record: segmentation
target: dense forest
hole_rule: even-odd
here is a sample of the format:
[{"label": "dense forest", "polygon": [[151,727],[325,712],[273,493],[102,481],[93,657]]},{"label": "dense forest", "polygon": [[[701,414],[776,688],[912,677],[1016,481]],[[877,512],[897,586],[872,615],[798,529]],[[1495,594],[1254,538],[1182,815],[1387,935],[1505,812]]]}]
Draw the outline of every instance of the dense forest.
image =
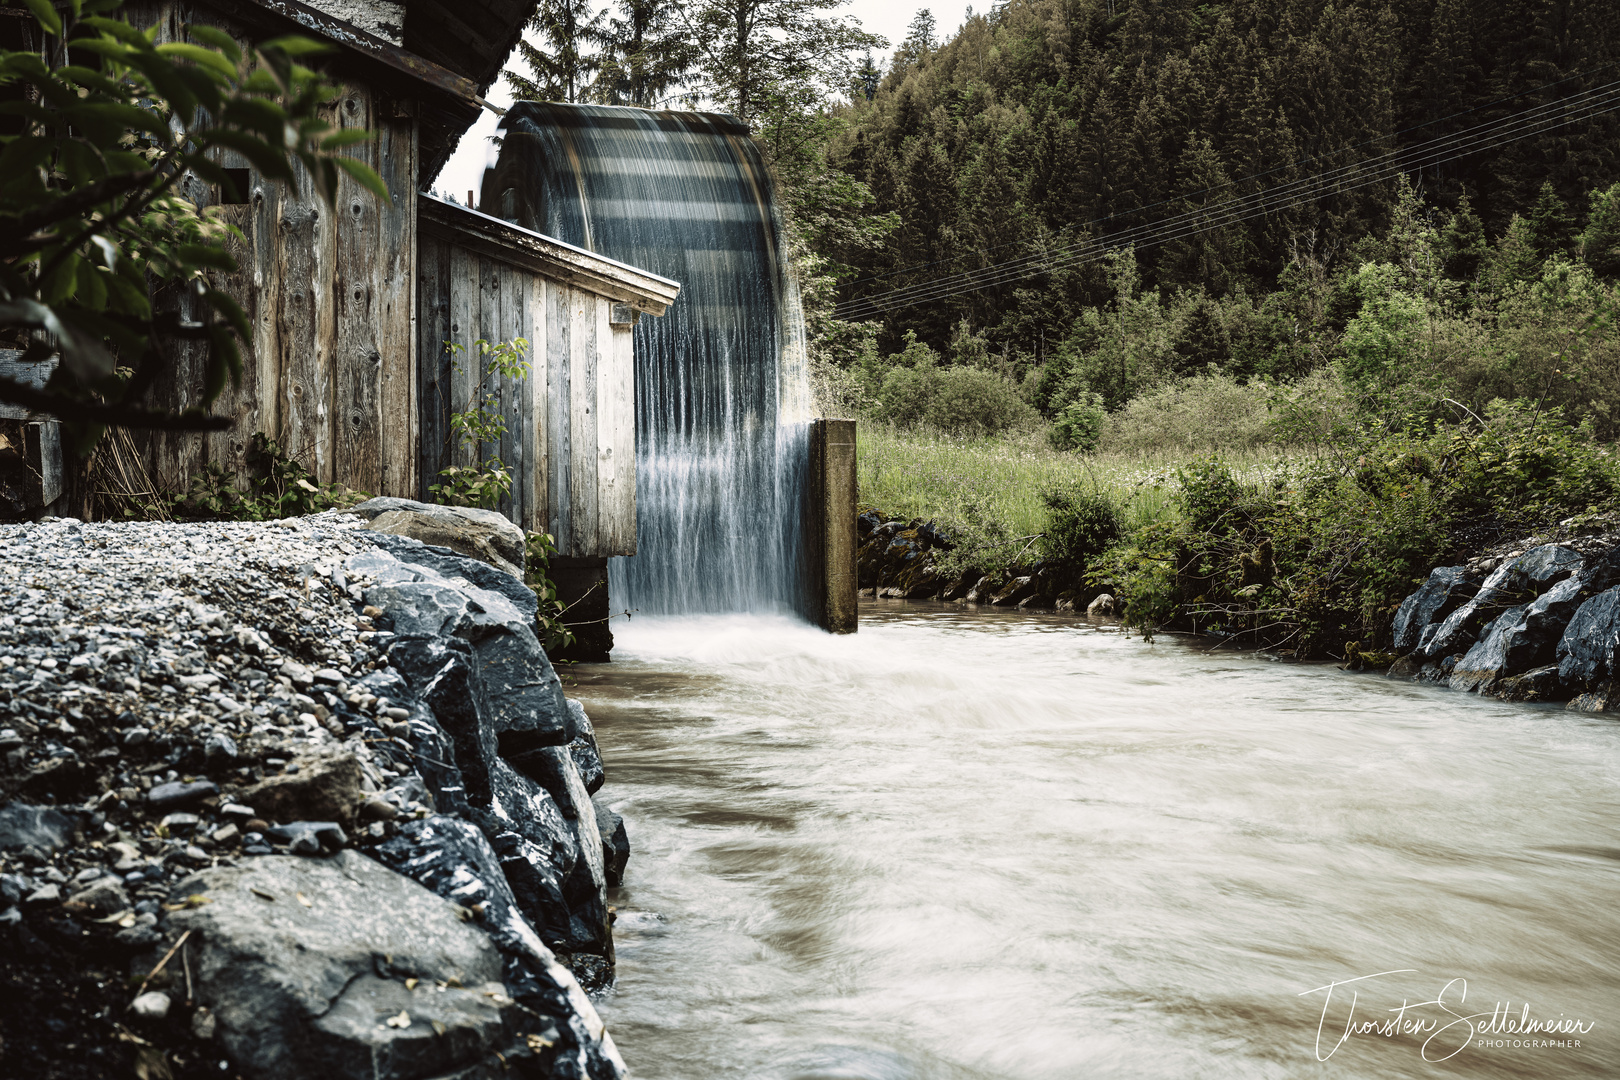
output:
[{"label": "dense forest", "polygon": [[[1399,309],[1439,338],[1427,358],[1487,397],[1528,392],[1480,368],[1481,334],[1548,328],[1545,306],[1515,292],[1561,258],[1564,292],[1620,273],[1620,207],[1610,193],[1620,171],[1620,8],[1612,3],[1457,0],[1239,0],[1229,3],[1015,0],[969,20],[943,44],[923,12],[882,77],[855,89],[825,150],[828,168],[864,186],[881,239],[826,245],[820,253],[843,270],[837,314],[874,323],[862,334],[833,324],[823,355],[846,369],[865,354],[905,354],[908,331],[945,361],[986,353],[1049,418],[1080,401],[1115,412],[1134,398],[1188,374],[1293,380],[1356,349],[1345,331],[1368,309]],[[1605,427],[1614,374],[1592,371],[1584,394],[1566,382],[1565,402]],[[868,398],[880,397],[881,375],[866,378]],[[1134,240],[1131,255],[1104,253]]]}]

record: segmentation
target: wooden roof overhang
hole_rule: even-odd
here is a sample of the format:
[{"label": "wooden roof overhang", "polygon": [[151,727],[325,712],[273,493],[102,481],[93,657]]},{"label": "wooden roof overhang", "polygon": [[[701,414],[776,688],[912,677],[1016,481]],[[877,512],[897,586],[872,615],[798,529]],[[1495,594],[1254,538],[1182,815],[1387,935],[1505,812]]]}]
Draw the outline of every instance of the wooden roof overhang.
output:
[{"label": "wooden roof overhang", "polygon": [[631,306],[650,315],[662,315],[679,295],[680,283],[574,246],[467,207],[424,194],[418,194],[418,226],[422,231],[472,250]]}]

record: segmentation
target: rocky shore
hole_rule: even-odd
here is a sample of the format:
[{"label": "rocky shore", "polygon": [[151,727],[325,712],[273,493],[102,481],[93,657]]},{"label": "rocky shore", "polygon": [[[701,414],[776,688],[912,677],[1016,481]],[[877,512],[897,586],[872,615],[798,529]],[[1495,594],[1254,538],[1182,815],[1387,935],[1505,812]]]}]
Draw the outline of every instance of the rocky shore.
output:
[{"label": "rocky shore", "polygon": [[1620,642],[1620,535],[1611,533],[1543,542],[1532,540],[1503,546],[1460,565],[1435,568],[1423,585],[1400,605],[1392,626],[1394,659],[1388,677],[1435,682],[1512,701],[1568,702],[1568,708],[1595,712],[1620,711],[1620,693],[1616,693],[1616,649]]},{"label": "rocky shore", "polygon": [[603,1080],[625,1069],[587,994],[612,980],[611,912],[605,896],[629,857],[623,823],[594,796],[605,778],[588,717],[565,692],[532,631],[536,597],[510,572],[407,537],[411,504],[265,523],[82,523],[66,519],[0,527],[0,961],[0,1058],[8,1075],[36,1077],[471,1078],[514,1075]]}]

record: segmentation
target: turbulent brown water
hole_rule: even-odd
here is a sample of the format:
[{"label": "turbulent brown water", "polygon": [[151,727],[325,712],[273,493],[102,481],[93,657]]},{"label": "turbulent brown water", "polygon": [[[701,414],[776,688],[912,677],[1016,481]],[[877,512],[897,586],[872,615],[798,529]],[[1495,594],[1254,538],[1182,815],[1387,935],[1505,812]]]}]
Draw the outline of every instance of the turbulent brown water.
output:
[{"label": "turbulent brown water", "polygon": [[[617,898],[619,983],[601,1009],[635,1075],[652,1080],[1165,1077],[1614,1077],[1620,1069],[1620,723],[1550,708],[1514,705],[1163,638],[1153,643],[1059,617],[867,606],[860,635],[838,639],[790,622],[740,616],[617,624],[616,663],[580,672],[580,687],[609,763],[609,800],[626,817],[636,854]],[[1554,1047],[1502,1030],[1528,1004],[1532,1019],[1580,1023]],[[1420,1034],[1364,1031],[1394,1018],[1427,1025]]]}]

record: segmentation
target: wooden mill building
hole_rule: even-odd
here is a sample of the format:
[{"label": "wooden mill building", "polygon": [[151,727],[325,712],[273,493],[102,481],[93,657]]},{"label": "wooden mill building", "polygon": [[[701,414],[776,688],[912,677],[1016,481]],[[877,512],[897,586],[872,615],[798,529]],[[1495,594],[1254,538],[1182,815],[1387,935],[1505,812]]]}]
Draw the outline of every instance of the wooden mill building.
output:
[{"label": "wooden mill building", "polygon": [[[513,492],[501,509],[526,529],[555,534],[561,555],[591,567],[635,550],[635,440],[631,327],[640,314],[661,315],[678,294],[679,284],[423,193],[486,104],[483,100],[534,7],[534,0],[192,0],[134,0],[123,10],[136,25],[158,25],[160,38],[179,39],[189,21],[217,26],[245,44],[290,32],[320,37],[337,46],[320,64],[342,90],[331,106],[338,124],[372,133],[350,151],[378,171],[393,198],[386,205],[344,174],[332,208],[304,184],[299,191],[257,177],[245,159],[221,158],[244,194],[242,202],[222,205],[222,191],[197,181],[186,192],[201,205],[216,205],[246,239],[232,244],[239,271],[217,282],[242,304],[252,324],[240,386],[226,388],[212,409],[236,420],[231,430],[203,435],[166,433],[140,436],[143,461],[156,489],[178,493],[208,462],[240,466],[253,433],[262,431],[303,464],[317,481],[381,495],[426,499],[442,468],[472,462],[451,440],[450,414],[469,407],[480,375],[453,362],[452,342],[476,358],[475,341],[530,340],[532,371],[526,381],[496,389],[508,434],[496,451],[514,471]],[[153,405],[179,409],[203,402],[202,356],[175,352],[174,378],[155,393]]]}]

